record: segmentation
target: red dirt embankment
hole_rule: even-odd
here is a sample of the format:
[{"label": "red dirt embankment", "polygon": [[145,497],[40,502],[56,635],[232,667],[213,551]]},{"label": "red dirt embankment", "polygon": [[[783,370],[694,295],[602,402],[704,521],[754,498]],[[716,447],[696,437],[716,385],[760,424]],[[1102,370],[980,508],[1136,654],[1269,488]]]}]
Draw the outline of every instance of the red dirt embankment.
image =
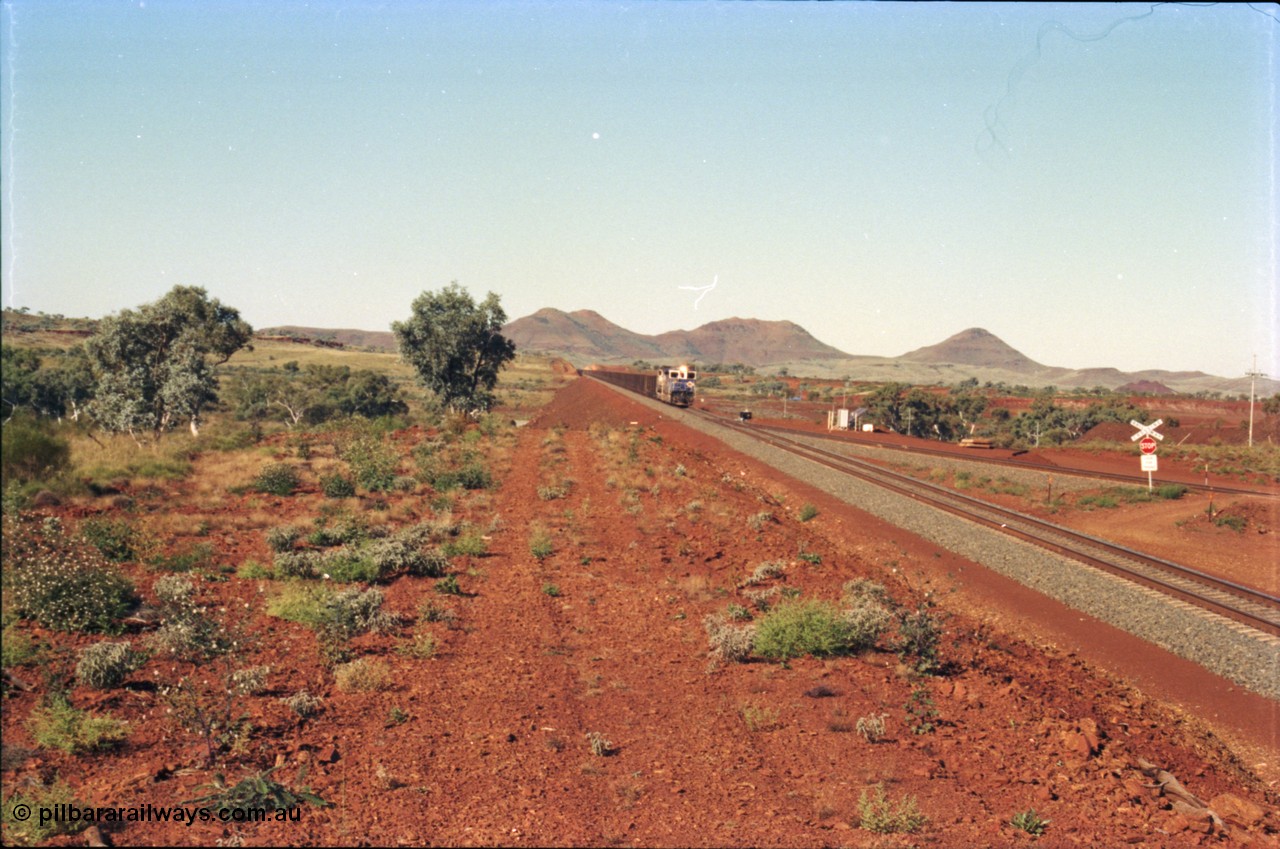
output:
[{"label": "red dirt embankment", "polygon": [[[984,611],[982,571],[744,458],[591,380],[573,380],[519,437],[499,487],[455,506],[491,526],[487,554],[453,561],[462,596],[440,595],[428,579],[402,577],[386,587],[389,607],[408,615],[431,603],[453,608],[456,621],[419,624],[439,641],[434,658],[401,654],[405,634],[360,637],[355,650],[392,666],[395,683],[382,693],[341,693],[320,658],[312,631],[254,613],[251,662],[272,664],[271,696],[250,704],[256,734],[246,752],[221,756],[228,778],[278,763],[277,777],[291,784],[304,764],[307,784],[332,807],[304,807],[299,823],[247,827],[127,825],[110,832],[119,844],[211,844],[218,840],[304,845],[1028,846],[1031,840],[1009,821],[1030,808],[1050,822],[1040,846],[1276,846],[1276,795],[1200,721],[1110,676],[1091,660],[1092,642],[1070,650],[1041,645],[1041,633],[1024,633],[1017,610]],[[737,605],[762,617],[747,589],[835,601],[853,578],[875,579],[910,610],[930,591],[943,629],[944,675],[916,677],[890,649],[894,633],[861,657],[711,665],[703,618]],[[98,804],[168,804],[202,795],[212,775],[151,688],[134,686],[100,695],[77,688],[72,698],[135,723],[122,751],[94,759],[42,753],[6,779],[56,770]],[[913,797],[928,821],[916,835],[883,836],[858,828],[860,798],[879,787],[895,802]],[[1140,757],[1164,767],[1230,821],[1211,838],[1209,822],[1173,810],[1135,766]],[[201,588],[213,604],[259,610],[275,583],[235,579]],[[30,745],[23,723],[36,694],[19,692],[5,704],[5,743]],[[324,699],[321,714],[299,723],[275,700],[305,686]],[[427,512],[427,493],[387,495],[390,513]],[[750,588],[743,582],[763,560],[783,563],[782,574]],[[274,500],[274,522],[307,515],[301,498]],[[237,555],[268,559],[256,534]],[[859,733],[878,718],[885,724],[878,742]],[[807,523],[796,515],[806,502],[819,510]]]}]

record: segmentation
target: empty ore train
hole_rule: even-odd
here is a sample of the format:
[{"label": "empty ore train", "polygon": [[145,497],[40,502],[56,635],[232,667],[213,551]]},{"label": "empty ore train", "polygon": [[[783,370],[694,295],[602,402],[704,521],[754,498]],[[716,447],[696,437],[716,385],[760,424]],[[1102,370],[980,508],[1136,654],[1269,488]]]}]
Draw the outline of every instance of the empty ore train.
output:
[{"label": "empty ore train", "polygon": [[696,387],[696,371],[687,365],[659,367],[655,373],[630,372],[605,369],[587,369],[591,376],[644,395],[657,398],[674,406],[687,407],[693,403]]}]

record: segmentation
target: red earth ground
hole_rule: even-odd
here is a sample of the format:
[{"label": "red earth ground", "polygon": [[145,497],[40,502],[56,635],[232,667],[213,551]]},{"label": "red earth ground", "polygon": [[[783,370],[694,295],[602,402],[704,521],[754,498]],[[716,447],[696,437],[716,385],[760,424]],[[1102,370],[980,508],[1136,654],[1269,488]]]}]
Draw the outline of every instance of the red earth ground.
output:
[{"label": "red earth ground", "polygon": [[[408,617],[429,601],[455,608],[457,622],[428,624],[440,648],[429,660],[399,654],[411,631],[357,638],[356,650],[391,665],[395,683],[382,693],[341,693],[309,629],[261,613],[277,582],[232,579],[203,586],[208,603],[247,614],[252,641],[244,663],[271,664],[270,695],[247,704],[256,730],[247,749],[206,763],[201,745],[169,720],[155,683],[208,672],[153,662],[117,691],[73,690],[72,702],[131,722],[132,732],[121,750],[93,757],[38,751],[4,774],[6,794],[35,778],[62,775],[86,805],[169,805],[204,795],[216,769],[231,780],[278,763],[277,780],[307,786],[331,805],[302,807],[300,822],[250,826],[129,825],[102,829],[116,844],[259,845],[1028,846],[1034,842],[1009,821],[1029,808],[1050,821],[1040,846],[1276,846],[1276,706],[1071,611],[771,470],[590,380],[574,380],[518,437],[497,489],[456,503],[456,511],[491,529],[487,554],[454,561],[462,596],[440,596],[429,579],[401,577],[386,587],[388,606]],[[742,581],[766,559],[785,562],[784,574],[766,583],[834,601],[850,578],[875,579],[909,609],[931,591],[944,625],[943,675],[918,677],[887,647],[856,657],[713,665],[702,620],[735,604],[750,608]],[[232,527],[231,516],[266,511],[271,525],[310,520],[324,501],[313,484],[290,498],[232,497],[205,519],[215,528]],[[879,786],[892,801],[914,798],[929,822],[914,834],[882,835],[859,828],[859,798]],[[1223,829],[1173,810],[1134,766],[1141,757],[1164,768],[1229,820]],[[191,479],[132,493],[142,514],[190,510],[201,459]],[[262,531],[213,532],[219,563],[270,562]],[[3,726],[6,747],[33,747],[24,720],[40,695],[38,686],[6,697]],[[386,497],[391,517],[430,516],[426,486]],[[275,699],[305,688],[325,699],[320,715],[300,722]],[[119,508],[96,502],[46,509],[67,519]],[[529,545],[535,528],[546,530],[555,551],[538,559]],[[38,638],[63,645],[94,642],[22,626]],[[883,715],[884,737],[873,743],[855,729]],[[143,589],[154,576],[142,565],[126,568]],[[416,429],[396,435],[405,447],[427,436]],[[587,740],[593,732],[610,741],[597,756]],[[548,484],[566,480],[564,497],[546,497]],[[803,504],[817,506],[816,519],[799,521]]]}]

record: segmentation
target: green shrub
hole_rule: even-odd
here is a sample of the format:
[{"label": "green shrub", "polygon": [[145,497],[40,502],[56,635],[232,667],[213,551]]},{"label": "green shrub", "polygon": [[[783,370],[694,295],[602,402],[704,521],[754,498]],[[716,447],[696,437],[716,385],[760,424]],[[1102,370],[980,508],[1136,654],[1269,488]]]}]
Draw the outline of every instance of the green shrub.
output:
[{"label": "green shrub", "polygon": [[300,478],[296,469],[291,465],[284,463],[273,463],[264,467],[254,479],[250,487],[258,492],[279,496],[291,496],[300,484]]},{"label": "green shrub", "polygon": [[369,428],[348,438],[339,448],[339,456],[349,464],[357,485],[371,492],[389,491],[394,487],[399,457],[385,445],[381,436],[376,434]]},{"label": "green shrub", "polygon": [[417,659],[429,659],[435,656],[438,647],[435,636],[429,631],[424,630],[415,633],[411,642],[397,648],[399,654]]},{"label": "green shrub", "polygon": [[179,576],[164,576],[156,580],[153,584],[153,591],[165,612],[169,614],[179,611],[195,610],[195,583],[189,577]]},{"label": "green shrub", "polygon": [[260,695],[266,688],[266,681],[272,669],[269,665],[256,665],[234,670],[231,674],[229,683],[236,693],[244,695]]},{"label": "green shrub", "polygon": [[859,717],[855,726],[858,733],[870,743],[876,743],[883,739],[885,734],[887,714],[873,714]]},{"label": "green shrub", "polygon": [[846,582],[842,588],[842,595],[845,604],[851,606],[859,601],[866,600],[874,601],[887,608],[893,608],[892,600],[884,586],[868,579],[858,578]]},{"label": "green shrub", "polygon": [[534,529],[529,542],[529,548],[530,552],[536,559],[540,560],[544,559],[554,553],[554,545],[550,534],[544,529]]},{"label": "green shrub", "polygon": [[74,834],[87,828],[92,822],[83,819],[70,823],[64,817],[52,818],[52,822],[44,822],[38,815],[20,819],[13,814],[25,804],[27,811],[54,810],[59,806],[82,807],[82,802],[76,799],[69,785],[61,779],[56,779],[47,784],[39,781],[23,782],[24,789],[5,797],[0,813],[4,827],[3,842],[7,845],[40,845],[58,834]]},{"label": "green shrub", "polygon": [[319,577],[319,566],[320,556],[318,552],[309,550],[279,552],[274,556],[272,568],[275,576],[283,579],[292,578],[307,579]]},{"label": "green shrub", "polygon": [[553,598],[561,596],[562,592],[558,585],[551,583],[544,583],[542,587],[542,592],[546,595]]},{"label": "green shrub", "polygon": [[370,583],[380,581],[385,576],[376,560],[360,550],[339,549],[326,552],[319,560],[317,567],[322,576],[334,581],[343,583],[360,582]]},{"label": "green shrub", "polygon": [[34,664],[41,654],[41,650],[38,644],[26,633],[18,629],[16,625],[10,624],[3,627],[3,634],[0,638],[0,655],[2,659],[0,666],[4,669]]},{"label": "green shrub", "polygon": [[25,483],[49,478],[68,468],[70,463],[70,447],[67,441],[49,432],[46,428],[26,418],[15,418],[5,424],[0,433],[0,484],[6,487],[12,482]]},{"label": "green shrub", "polygon": [[440,486],[432,485],[438,489],[450,489],[456,487],[460,487],[467,490],[478,490],[491,488],[493,484],[492,478],[488,470],[477,462],[471,462],[446,475],[447,481]]},{"label": "green shrub", "polygon": [[337,591],[326,585],[312,584],[293,584],[286,586],[268,601],[266,610],[268,615],[314,628],[318,628],[326,617],[326,612]]},{"label": "green shrub", "polygon": [[932,733],[937,729],[934,720],[938,718],[939,714],[928,690],[923,687],[918,687],[913,691],[909,700],[903,705],[908,724],[913,734],[920,735]]},{"label": "green shrub", "polygon": [[356,494],[356,487],[353,479],[336,472],[320,477],[320,483],[321,491],[326,497],[335,499],[351,497]]},{"label": "green shrub", "polygon": [[588,732],[585,736],[589,749],[593,755],[600,757],[607,757],[612,753],[613,749],[612,743],[602,733],[594,732]]},{"label": "green shrub", "polygon": [[755,586],[781,576],[785,574],[785,564],[781,561],[766,561],[757,565],[752,574],[741,582],[741,586]]},{"label": "green shrub", "polygon": [[153,590],[160,602],[163,619],[160,627],[146,638],[147,645],[154,651],[194,662],[202,662],[226,652],[231,648],[232,642],[224,627],[218,620],[207,615],[197,601],[195,585],[189,577],[178,575],[169,575],[154,581]]},{"label": "green shrub", "polygon": [[816,517],[819,513],[818,509],[812,504],[806,503],[801,509],[797,517],[803,522],[807,522]]},{"label": "green shrub", "polygon": [[322,611],[321,625],[335,627],[347,636],[354,636],[372,631],[381,632],[393,629],[397,623],[396,617],[383,609],[384,594],[376,588],[365,589],[352,588],[336,593],[326,601]]},{"label": "green shrub", "polygon": [[212,567],[215,553],[213,547],[208,543],[200,542],[184,550],[165,555],[157,555],[148,561],[150,565],[156,568],[172,572],[187,572],[199,568]]},{"label": "green shrub", "polygon": [[358,516],[341,516],[330,528],[328,516],[320,516],[315,519],[315,529],[307,538],[307,542],[317,547],[330,547],[361,542],[371,535],[364,519]]},{"label": "green shrub", "polygon": [[752,732],[770,731],[776,729],[779,725],[779,714],[777,709],[745,704],[740,710],[740,714],[748,730]]},{"label": "green shrub", "polygon": [[883,633],[887,630],[893,617],[889,610],[871,596],[863,596],[850,599],[843,614],[844,621],[849,630],[850,651],[861,651],[874,647]]},{"label": "green shrub", "polygon": [[5,535],[5,590],[14,613],[56,630],[113,633],[119,631],[121,618],[129,613],[138,602],[132,583],[125,577],[99,561],[96,554],[59,536],[55,539],[41,538],[15,528],[9,533],[26,537],[21,540],[10,540],[10,534]]},{"label": "green shrub", "polygon": [[436,551],[424,552],[415,542],[414,533],[399,534],[391,538],[370,542],[362,551],[377,565],[380,575],[408,574],[429,577],[442,575],[447,567],[448,560]]},{"label": "green shrub", "polygon": [[753,648],[756,626],[750,625],[736,627],[728,624],[726,616],[722,614],[711,614],[704,618],[704,626],[708,636],[710,657],[714,660],[730,663],[743,663],[749,658]]},{"label": "green shrub", "polygon": [[940,623],[924,604],[913,611],[904,611],[899,614],[899,638],[896,648],[900,658],[915,657],[915,670],[922,674],[932,674],[938,670],[940,665],[938,649],[942,631]]},{"label": "green shrub", "polygon": [[537,489],[537,494],[540,500],[546,501],[567,498],[574,483],[570,480],[565,479],[553,484],[540,485]]},{"label": "green shrub", "polygon": [[141,536],[132,524],[125,520],[87,519],[80,526],[80,535],[98,550],[109,562],[120,562],[134,560],[137,555]]},{"label": "green shrub", "polygon": [[382,609],[384,597],[380,590],[352,588],[335,592],[324,585],[291,585],[268,602],[267,611],[269,615],[306,625],[316,631],[322,656],[331,663],[343,662],[349,655],[347,644],[352,637],[371,631],[383,632],[393,629],[398,623],[398,618]]},{"label": "green shrub", "polygon": [[418,613],[422,622],[442,622],[452,629],[456,627],[458,622],[457,614],[452,608],[442,607],[434,601],[427,601],[421,607]]},{"label": "green shrub", "polygon": [[278,553],[291,551],[301,534],[300,530],[292,526],[285,525],[272,528],[265,533],[265,541],[271,550]]},{"label": "green shrub", "polygon": [[[1159,487],[1155,490],[1157,497],[1166,500],[1176,500],[1181,498],[1188,491],[1188,487],[1180,484],[1166,484]],[[1030,813],[1034,814],[1033,809]]]},{"label": "green shrub", "polygon": [[129,643],[103,641],[81,649],[75,672],[77,683],[99,689],[109,689],[121,686],[129,674],[139,668],[145,661],[145,656],[135,651]]},{"label": "green shrub", "polygon": [[334,670],[337,687],[340,691],[348,693],[357,692],[378,692],[389,688],[393,682],[390,668],[385,662],[362,658],[339,665]]},{"label": "green shrub", "polygon": [[448,557],[463,555],[479,557],[487,554],[487,544],[482,535],[472,533],[459,536],[454,540],[447,542],[441,547],[441,551]]},{"label": "green shrub", "polygon": [[1009,822],[1012,826],[1026,833],[1037,837],[1043,835],[1051,821],[1038,816],[1034,808],[1030,808],[1026,811],[1016,813]]},{"label": "green shrub", "polygon": [[421,553],[421,559],[415,562],[415,568],[409,573],[418,576],[435,578],[444,576],[447,572],[449,565],[449,559],[441,549],[433,549]]},{"label": "green shrub", "polygon": [[263,565],[255,560],[246,560],[236,570],[237,577],[246,580],[261,580],[274,578],[275,574],[272,569]]},{"label": "green shrub", "polygon": [[462,591],[455,575],[448,575],[435,583],[435,589],[438,593],[452,595],[461,595]]},{"label": "green shrub", "polygon": [[302,690],[292,696],[280,699],[281,702],[300,718],[305,718],[315,715],[319,710],[322,703],[322,699],[311,694],[307,690]]},{"label": "green shrub", "polygon": [[493,475],[478,461],[467,462],[456,469],[448,469],[440,464],[439,457],[422,467],[422,475],[436,492],[448,492],[452,489],[488,489],[493,486]]},{"label": "green shrub", "polygon": [[757,623],[754,641],[754,651],[763,657],[778,660],[785,660],[803,655],[826,656],[847,653],[856,649],[858,644],[852,628],[835,605],[817,600],[792,600],[783,603],[769,612]]},{"label": "green shrub", "polygon": [[276,767],[246,777],[233,786],[228,786],[222,774],[216,773],[214,783],[209,786],[213,792],[198,798],[185,801],[181,804],[199,804],[208,808],[243,813],[235,821],[239,821],[253,816],[254,812],[288,810],[305,803],[325,808],[329,803],[313,793],[305,786],[298,790],[291,790],[269,777]]},{"label": "green shrub", "polygon": [[859,815],[858,824],[860,828],[880,834],[916,832],[928,822],[927,818],[919,812],[915,798],[911,796],[905,796],[896,804],[891,802],[886,796],[883,784],[876,784],[874,796],[869,796],[865,790],[861,793],[858,804]]},{"label": "green shrub", "polygon": [[1238,533],[1243,533],[1247,522],[1243,515],[1223,513],[1216,516],[1213,520],[1216,527],[1226,527]]},{"label": "green shrub", "polygon": [[54,697],[32,710],[27,725],[33,739],[41,748],[54,748],[73,755],[78,753],[108,748],[125,739],[128,733],[128,724],[108,716],[93,716],[70,705],[64,698]]}]

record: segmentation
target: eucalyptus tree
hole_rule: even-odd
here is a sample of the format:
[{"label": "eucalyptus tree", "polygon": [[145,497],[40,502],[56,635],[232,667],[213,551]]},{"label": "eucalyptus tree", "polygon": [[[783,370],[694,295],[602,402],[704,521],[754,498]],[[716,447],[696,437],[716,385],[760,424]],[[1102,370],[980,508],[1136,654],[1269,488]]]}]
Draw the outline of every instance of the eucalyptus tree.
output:
[{"label": "eucalyptus tree", "polygon": [[478,305],[469,293],[455,282],[438,292],[423,291],[412,303],[412,315],[404,322],[393,322],[392,329],[397,338],[401,357],[415,369],[423,386],[436,395],[442,405],[454,411],[486,410],[494,403],[493,390],[502,367],[515,356],[515,344],[500,333],[507,319],[497,295],[491,292]]},{"label": "eucalyptus tree", "polygon": [[98,424],[109,431],[130,433],[136,439],[139,431],[149,431],[158,437],[180,422],[187,421],[193,434],[198,436],[201,412],[217,399],[218,382],[213,369],[249,343],[253,328],[241,319],[237,310],[208,297],[204,288],[178,286],[156,301],[103,319],[85,345],[95,382],[95,393],[89,409]]}]

